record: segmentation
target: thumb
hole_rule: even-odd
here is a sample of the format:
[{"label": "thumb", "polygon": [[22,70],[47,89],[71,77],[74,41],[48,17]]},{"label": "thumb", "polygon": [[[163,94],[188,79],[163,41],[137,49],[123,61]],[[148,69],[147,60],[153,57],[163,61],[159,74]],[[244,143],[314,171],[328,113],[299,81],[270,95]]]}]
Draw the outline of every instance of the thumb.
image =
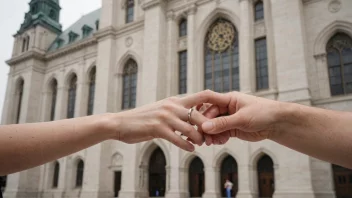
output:
[{"label": "thumb", "polygon": [[235,114],[228,116],[224,116],[212,119],[203,123],[202,125],[202,129],[204,133],[213,134],[218,134],[223,132],[226,131],[234,129],[240,125],[242,119],[237,115],[239,114]]}]

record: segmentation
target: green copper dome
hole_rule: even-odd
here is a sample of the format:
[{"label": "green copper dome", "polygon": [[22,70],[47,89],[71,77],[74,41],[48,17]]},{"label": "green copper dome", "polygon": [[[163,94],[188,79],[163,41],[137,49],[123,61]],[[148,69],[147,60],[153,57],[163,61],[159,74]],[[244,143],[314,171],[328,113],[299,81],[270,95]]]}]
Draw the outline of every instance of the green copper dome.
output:
[{"label": "green copper dome", "polygon": [[36,26],[37,25],[41,25],[46,28],[58,34],[60,34],[62,30],[62,26],[59,22],[60,16],[60,12],[61,8],[59,4],[59,0],[31,0],[29,4],[30,8],[30,9],[25,15],[25,19],[23,23],[22,23],[19,32],[18,30],[18,34],[20,34],[29,29]]}]

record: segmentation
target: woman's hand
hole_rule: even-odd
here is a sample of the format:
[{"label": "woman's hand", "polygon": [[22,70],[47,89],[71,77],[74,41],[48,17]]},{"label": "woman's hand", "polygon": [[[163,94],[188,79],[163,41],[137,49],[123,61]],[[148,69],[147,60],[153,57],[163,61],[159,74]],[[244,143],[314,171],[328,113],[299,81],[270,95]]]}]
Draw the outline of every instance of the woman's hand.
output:
[{"label": "woman's hand", "polygon": [[[187,151],[194,151],[194,146],[190,142],[184,139],[174,131],[179,131],[193,143],[200,145],[202,145],[204,141],[203,134],[197,131],[194,126],[187,123],[188,119],[188,113],[189,109],[196,105],[205,101],[210,101],[214,102],[215,96],[214,98],[213,92],[204,91],[184,98],[178,98],[174,97],[165,99],[161,101],[134,109],[116,114],[111,114],[113,123],[112,127],[114,128],[115,132],[114,139],[127,143],[136,143],[150,140],[156,138],[162,138]],[[202,123],[208,120],[207,118],[197,111],[193,111],[191,115],[191,123],[195,125],[201,126]]]}]

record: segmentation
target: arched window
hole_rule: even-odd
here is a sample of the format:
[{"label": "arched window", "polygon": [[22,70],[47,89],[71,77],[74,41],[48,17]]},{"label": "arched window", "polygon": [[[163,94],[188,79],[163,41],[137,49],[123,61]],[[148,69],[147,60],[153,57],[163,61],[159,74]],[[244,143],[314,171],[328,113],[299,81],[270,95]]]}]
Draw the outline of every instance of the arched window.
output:
[{"label": "arched window", "polygon": [[190,164],[189,171],[189,189],[190,197],[202,197],[203,194],[205,190],[205,184],[204,169],[204,165],[200,158],[199,157],[195,157]]},{"label": "arched window", "polygon": [[30,38],[31,37],[27,36],[26,41],[26,51],[28,51],[29,50]]},{"label": "arched window", "polygon": [[220,178],[221,176],[220,183],[220,189],[222,189],[222,197],[226,197],[226,190],[224,187],[226,180],[229,180],[232,184],[233,182],[233,187],[231,192],[231,196],[235,198],[238,190],[238,168],[236,160],[231,156],[229,155],[225,158],[224,158],[221,164],[221,173]]},{"label": "arched window", "polygon": [[263,155],[258,161],[257,165],[258,181],[259,193],[259,197],[272,197],[275,189],[274,169],[274,165],[272,159],[267,155]]},{"label": "arched window", "polygon": [[166,164],[166,160],[163,151],[159,148],[157,148],[152,154],[149,161],[149,196],[152,197],[161,196],[159,197],[164,197],[165,193],[166,181],[166,170],[165,168]]},{"label": "arched window", "polygon": [[258,0],[255,4],[254,8],[256,9],[254,9],[255,13],[254,11],[255,15],[255,21],[261,20],[264,19],[264,5],[262,1],[260,0]]},{"label": "arched window", "polygon": [[133,59],[129,59],[126,64],[124,68],[123,75],[123,98],[122,109],[128,109],[135,108],[136,102],[136,95],[137,79],[137,75],[138,69],[137,64]]},{"label": "arched window", "polygon": [[84,168],[84,164],[83,160],[79,160],[77,164],[76,177],[76,187],[82,187],[83,182]]},{"label": "arched window", "polygon": [[50,121],[53,121],[55,118],[55,110],[56,106],[57,92],[57,81],[54,79],[51,84],[51,100],[50,117]]},{"label": "arched window", "polygon": [[17,101],[16,104],[17,111],[16,112],[16,123],[17,125],[20,121],[21,109],[22,105],[22,101],[24,89],[24,80],[22,79],[20,79],[17,85],[16,94]]},{"label": "arched window", "polygon": [[352,39],[347,35],[343,33],[337,33],[330,39],[326,47],[328,64],[328,69],[330,84],[330,90],[332,96],[338,95],[351,94],[352,92]]},{"label": "arched window", "polygon": [[26,38],[25,37],[22,41],[22,52],[25,52],[26,48],[26,44],[27,44]]},{"label": "arched window", "polygon": [[58,187],[59,177],[60,166],[59,162],[56,161],[54,165],[54,169],[53,180],[53,188],[57,188]]},{"label": "arched window", "polygon": [[239,62],[238,39],[238,35],[236,30],[232,23],[224,19],[220,18],[212,24],[209,30],[205,39],[205,78],[205,89],[209,89],[218,92],[228,92],[234,90],[239,90]]},{"label": "arched window", "polygon": [[179,37],[182,37],[187,35],[187,21],[186,19],[182,19],[179,24]]},{"label": "arched window", "polygon": [[50,10],[49,15],[49,16],[52,20],[56,20],[56,14],[54,10]]},{"label": "arched window", "polygon": [[126,23],[128,23],[133,22],[134,16],[134,0],[126,0]]},{"label": "arched window", "polygon": [[87,115],[91,115],[93,114],[94,102],[95,88],[96,72],[96,67],[94,66],[90,72],[89,77],[89,89],[88,100],[88,104]]},{"label": "arched window", "polygon": [[74,74],[71,78],[69,82],[68,97],[67,114],[67,118],[72,118],[74,117],[75,105],[76,96],[77,82],[77,76]]},{"label": "arched window", "polygon": [[336,196],[338,198],[343,198],[352,197],[352,170],[336,165],[332,165],[334,179],[334,183]]}]

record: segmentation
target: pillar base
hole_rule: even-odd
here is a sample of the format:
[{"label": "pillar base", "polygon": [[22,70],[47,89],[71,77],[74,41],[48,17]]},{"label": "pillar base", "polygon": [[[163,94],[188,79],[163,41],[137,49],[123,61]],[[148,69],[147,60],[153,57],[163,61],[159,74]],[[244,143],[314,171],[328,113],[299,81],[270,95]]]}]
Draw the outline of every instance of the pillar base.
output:
[{"label": "pillar base", "polygon": [[253,198],[258,197],[258,195],[249,191],[240,191],[236,194],[236,198]]},{"label": "pillar base", "polygon": [[205,192],[202,197],[203,198],[220,198],[221,196],[222,195],[218,192]]},{"label": "pillar base", "polygon": [[289,191],[275,191],[273,197],[274,198],[298,198],[296,197],[303,198],[315,198],[315,196],[313,192],[311,191],[303,192],[291,191],[287,192]]},{"label": "pillar base", "polygon": [[188,192],[174,191],[170,192],[172,191],[170,191],[166,193],[165,198],[187,198],[189,197],[189,193]]},{"label": "pillar base", "polygon": [[331,191],[327,192],[315,192],[315,197],[318,198],[335,198],[335,193]]},{"label": "pillar base", "polygon": [[28,191],[5,191],[4,196],[4,198],[37,198],[39,197],[41,193],[37,191],[32,192]]}]

